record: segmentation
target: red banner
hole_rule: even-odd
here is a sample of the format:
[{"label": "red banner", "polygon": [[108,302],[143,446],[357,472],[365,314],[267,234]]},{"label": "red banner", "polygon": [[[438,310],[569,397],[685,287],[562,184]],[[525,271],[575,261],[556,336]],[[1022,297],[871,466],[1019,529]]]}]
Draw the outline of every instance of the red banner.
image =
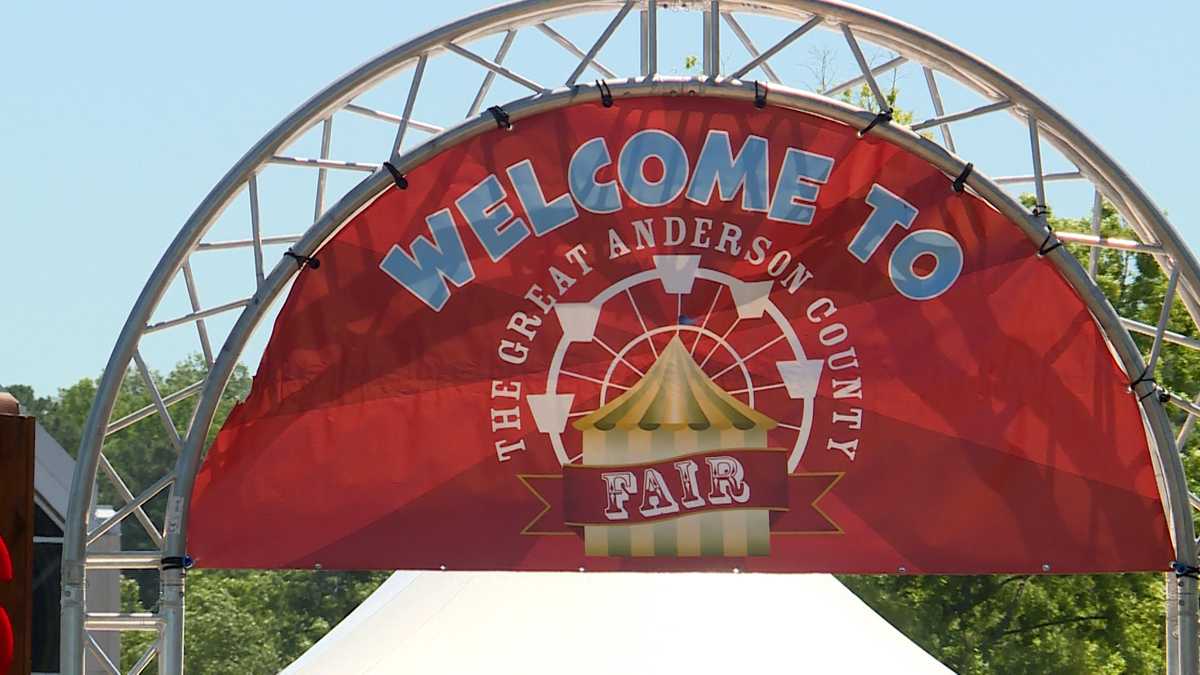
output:
[{"label": "red banner", "polygon": [[388,189],[321,248],[319,268],[303,270],[281,312],[248,399],[233,410],[200,471],[190,515],[190,549],[200,566],[555,570],[596,569],[974,573],[1162,570],[1173,555],[1139,407],[1101,332],[1081,299],[1015,225],[916,156],[834,122],[806,114],[721,100],[644,98],[547,112],[456,145],[408,172],[409,189]]}]

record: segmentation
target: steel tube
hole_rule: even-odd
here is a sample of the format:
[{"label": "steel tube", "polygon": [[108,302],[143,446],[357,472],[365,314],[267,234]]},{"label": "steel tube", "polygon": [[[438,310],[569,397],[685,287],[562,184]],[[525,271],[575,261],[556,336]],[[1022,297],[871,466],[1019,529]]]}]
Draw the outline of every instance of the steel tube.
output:
[{"label": "steel tube", "polygon": [[[1085,234],[1075,232],[1061,231],[1056,233],[1056,237],[1066,243],[1086,245],[1094,249],[1110,249],[1144,253],[1158,254],[1164,251],[1160,246],[1127,239],[1115,239],[1102,236]],[[1095,272],[1089,260],[1089,275],[1095,277]]]},{"label": "steel tube", "polygon": [[[867,78],[863,75],[859,75],[846,81],[828,88],[821,93],[827,96],[833,96],[857,86],[865,82]],[[909,60],[903,56],[899,56],[891,59],[883,64],[870,69],[869,72],[872,78],[899,67]]]},{"label": "steel tube", "polygon": [[[343,109],[344,111],[357,114],[361,116],[397,124],[403,120],[401,116],[353,103],[349,103]],[[433,134],[444,132],[444,127],[413,119],[408,119],[408,127]],[[503,60],[501,56],[497,61]]]},{"label": "steel tube", "polygon": [[[912,125],[911,128],[916,131],[936,126],[947,126],[952,123],[961,121],[1012,107],[1012,101],[998,101],[956,113],[946,114],[939,113],[939,116]],[[940,108],[940,94],[938,99]]]},{"label": "steel tube", "polygon": [[116,570],[139,569],[159,569],[162,552],[156,551],[149,552],[129,552],[95,553],[89,554],[85,562],[86,568],[90,570]]}]

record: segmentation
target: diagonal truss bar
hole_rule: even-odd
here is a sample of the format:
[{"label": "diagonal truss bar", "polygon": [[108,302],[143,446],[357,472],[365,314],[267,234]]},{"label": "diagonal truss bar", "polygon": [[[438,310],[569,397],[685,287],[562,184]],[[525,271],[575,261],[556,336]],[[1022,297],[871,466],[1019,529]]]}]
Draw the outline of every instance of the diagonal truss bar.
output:
[{"label": "diagonal truss bar", "polygon": [[[1075,180],[1082,179],[1086,177],[1079,171],[1070,171],[1066,172],[1056,172],[1043,174],[1041,178],[1042,182],[1053,182]],[[1000,185],[1004,185],[1028,183],[1035,183],[1038,179],[1037,175],[1021,175],[1017,176],[1004,176],[992,179],[994,182]]]},{"label": "diagonal truss bar", "polygon": [[[1176,447],[1179,452],[1183,453],[1194,429],[1196,423],[1197,415],[1189,411],[1189,413],[1184,421],[1176,438]],[[1200,395],[1192,400],[1192,406],[1200,411]],[[1194,499],[1196,495],[1192,494],[1193,502],[1193,506],[1196,506]]]},{"label": "diagonal truss bar", "polygon": [[[137,501],[124,481],[119,475],[106,456],[102,454],[98,465],[110,480],[127,506]],[[142,502],[130,506],[135,516],[155,545],[161,548],[164,542],[160,531],[143,509]],[[87,540],[88,544],[95,540]],[[124,506],[118,513],[125,510]],[[112,524],[116,524],[115,520]]]},{"label": "diagonal truss bar", "polygon": [[[398,115],[390,113],[358,104],[352,103],[346,105],[342,110],[365,117],[393,123],[400,123],[404,118]],[[429,133],[435,134],[444,132],[445,128],[440,126],[410,118],[407,123],[410,128]]]},{"label": "diagonal truss bar", "polygon": [[[110,423],[106,429],[105,436],[111,435],[139,421],[155,414],[156,408],[154,404],[150,404],[119,419]],[[205,381],[201,380],[185,387],[163,398],[165,405],[170,406],[195,394],[203,388]]]},{"label": "diagonal truss bar", "polygon": [[537,83],[520,75],[508,68],[478,55],[449,41],[444,45],[446,49],[504,77],[539,94],[550,91]]},{"label": "diagonal truss bar", "polygon": [[271,163],[312,168],[357,171],[367,173],[373,173],[380,168],[380,164],[336,160],[276,155],[267,160]]},{"label": "diagonal truss bar", "polygon": [[257,243],[254,239],[246,240],[236,240],[212,242],[202,242],[197,244],[196,251],[209,251],[246,248],[263,245],[278,245],[295,243],[301,239],[301,235],[280,235],[282,236],[259,237]]},{"label": "diagonal truss bar", "polygon": [[140,675],[154,658],[157,654],[161,643],[161,637],[149,644],[140,657],[130,669],[127,675]]},{"label": "diagonal truss bar", "polygon": [[[539,30],[570,53],[577,58],[585,58],[586,54],[567,38],[543,21],[535,25]],[[593,58],[588,65],[607,78],[618,78],[617,74]],[[497,63],[501,60],[497,58]]]},{"label": "diagonal truss bar", "polygon": [[[189,299],[193,312],[201,311],[196,285],[189,258],[182,266],[182,270]],[[196,326],[205,362],[210,368],[213,364],[213,353],[206,325],[203,319],[196,320]]]},{"label": "diagonal truss bar", "polygon": [[[827,96],[833,96],[839,92],[851,89],[863,83],[866,79],[862,74],[839,84],[829,88],[822,93]],[[902,56],[898,56],[868,71],[874,77],[895,69],[908,62],[907,58]],[[871,88],[873,93],[878,89],[877,85]]]},{"label": "diagonal truss bar", "polygon": [[261,288],[264,280],[264,270],[260,215],[260,205],[257,186],[257,174],[252,174],[248,180],[249,188],[252,238],[251,243],[253,247],[256,277],[256,289]]},{"label": "diagonal truss bar", "polygon": [[87,634],[87,645],[94,658],[101,666],[106,671],[111,675],[122,675],[120,670],[98,644],[92,634]]},{"label": "diagonal truss bar", "polygon": [[863,78],[869,87],[881,112],[890,112],[890,107],[886,98],[883,94],[850,27],[848,23],[841,23],[841,30],[859,66]]},{"label": "diagonal truss bar", "polygon": [[[1155,254],[1162,254],[1163,250],[1161,246],[1154,244],[1148,244],[1134,240],[1110,238],[1097,235],[1063,231],[1065,232],[1056,232],[1056,238],[1066,243],[1087,245],[1092,248],[1094,253],[1098,253],[1098,249],[1110,249]],[[1090,275],[1095,276],[1094,270]]]},{"label": "diagonal truss bar", "polygon": [[1177,265],[1172,268],[1164,295],[1164,299],[1150,352],[1146,370],[1152,376],[1155,371],[1156,364],[1161,352],[1164,337],[1170,317],[1170,312],[1174,301],[1178,283],[1179,269]]},{"label": "diagonal truss bar", "polygon": [[[1168,393],[1170,403],[1188,413],[1190,418],[1200,414],[1200,406],[1177,394],[1172,393]],[[1190,500],[1193,506],[1197,506],[1196,496],[1193,494]]]},{"label": "diagonal truss bar", "polygon": [[134,360],[140,375],[149,393],[170,440],[177,450],[182,451],[182,442],[168,409],[152,376],[139,350],[134,350]]},{"label": "diagonal truss bar", "polygon": [[399,155],[405,135],[411,119],[427,62],[428,58],[427,54],[422,54],[417,61],[407,95],[405,106],[402,114],[394,141],[390,157],[394,158]]},{"label": "diagonal truss bar", "polygon": [[[917,131],[936,126],[947,128],[949,124],[1013,107],[1013,102],[1005,100],[994,102],[956,113],[948,114],[939,113],[939,116],[925,120],[910,127],[913,131]],[[939,103],[936,107],[940,109],[940,96]]]},{"label": "diagonal truss bar", "polygon": [[[1103,203],[1103,199],[1100,192],[1097,188],[1094,192],[1094,197],[1091,218],[1091,227],[1092,233],[1098,242],[1104,239],[1101,235],[1101,227]],[[1097,275],[1100,249],[1094,245],[1089,252],[1088,271],[1091,278],[1095,280]],[[1161,252],[1161,247],[1157,247]]]},{"label": "diagonal truss bar", "polygon": [[[478,114],[484,100],[494,82],[496,73],[490,70],[485,73],[484,79],[467,113],[468,118],[473,117]],[[507,31],[497,52],[494,60],[498,64],[502,64],[509,51],[517,33],[515,29]]]},{"label": "diagonal truss bar", "polygon": [[573,86],[586,68],[592,63],[599,52],[632,9],[635,3],[631,0],[625,3],[608,24],[573,71],[566,81],[566,86]]},{"label": "diagonal truss bar", "polygon": [[[317,221],[324,210],[324,204],[328,169],[320,168],[318,172],[315,198],[313,222]],[[320,152],[320,159],[329,160],[332,132],[333,116],[327,116],[322,123],[322,134]],[[198,306],[193,309],[199,310]]]},{"label": "diagonal truss bar", "polygon": [[[936,116],[941,117],[946,115],[940,93],[933,71],[928,66],[923,66],[922,68],[933,107]],[[949,124],[944,123],[939,125],[943,140],[943,145],[952,153],[956,153],[953,137]]]},{"label": "diagonal truss bar", "polygon": [[[142,507],[174,482],[175,476],[173,472],[161,478],[135,498],[131,494],[126,484],[119,478],[111,464],[106,462],[110,471],[106,471],[125,500],[125,504],[107,519],[88,532],[86,541],[89,545],[95,542],[109,530],[133,513],[137,513],[142,525],[147,528],[152,538],[158,533],[158,529],[149,518]],[[162,542],[158,540],[155,544],[161,546]]]},{"label": "diagonal truss bar", "polygon": [[[721,16],[734,34],[753,59],[758,59],[761,55],[756,46],[743,28],[731,12],[722,12]],[[771,83],[778,84],[782,82],[771,66],[765,60],[755,65],[761,65],[763,71]]]},{"label": "diagonal truss bar", "polygon": [[253,298],[246,298],[215,307],[188,314],[174,319],[168,320],[153,324],[147,325],[144,330],[144,334],[149,334],[208,317],[228,311],[240,308],[250,304]]},{"label": "diagonal truss bar", "polygon": [[[739,79],[744,77],[746,73],[759,66],[764,66],[764,72],[771,78],[773,71],[768,70],[766,66],[768,60],[793,42],[821,24],[824,20],[822,16],[814,15],[810,19],[760,54],[755,54],[753,59],[732,73],[729,77]],[[727,21],[732,20],[732,14],[726,14]],[[735,30],[736,35],[740,30]]]}]

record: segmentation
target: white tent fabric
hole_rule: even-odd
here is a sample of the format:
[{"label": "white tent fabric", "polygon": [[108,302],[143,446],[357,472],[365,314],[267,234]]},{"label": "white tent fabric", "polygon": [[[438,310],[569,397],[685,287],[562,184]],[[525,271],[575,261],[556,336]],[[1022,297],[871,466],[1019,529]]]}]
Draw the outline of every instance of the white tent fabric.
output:
[{"label": "white tent fabric", "polygon": [[284,671],[284,675],[475,674],[516,674],[685,673],[689,675],[790,672],[824,672],[948,673],[952,672],[916,646],[829,575],[443,572],[396,573],[326,636]]}]

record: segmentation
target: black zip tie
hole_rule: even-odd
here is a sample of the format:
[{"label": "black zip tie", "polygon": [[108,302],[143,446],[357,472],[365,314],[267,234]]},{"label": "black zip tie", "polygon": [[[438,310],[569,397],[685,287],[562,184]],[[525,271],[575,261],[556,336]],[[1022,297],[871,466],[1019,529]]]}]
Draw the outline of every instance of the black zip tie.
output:
[{"label": "black zip tie", "polygon": [[501,106],[492,106],[487,109],[492,115],[496,122],[499,129],[512,130],[512,125],[508,114]]},{"label": "black zip tie", "polygon": [[613,97],[610,89],[606,82],[602,80],[596,80],[596,84],[600,91],[602,105],[606,108],[612,107],[613,103]]},{"label": "black zip tie", "polygon": [[160,565],[161,570],[165,571],[177,569],[181,569],[185,570],[189,569],[194,565],[194,561],[190,555],[182,556],[170,556],[161,558]]},{"label": "black zip tie", "polygon": [[1129,389],[1131,392],[1136,393],[1136,388],[1139,384],[1146,383],[1151,383],[1153,386],[1152,390],[1147,394],[1139,397],[1139,401],[1154,393],[1159,389],[1156,380],[1149,374],[1149,365],[1147,365],[1139,376],[1128,384]]},{"label": "black zip tie", "polygon": [[384,162],[383,166],[389,173],[398,189],[405,190],[409,187],[408,181],[404,174],[399,171],[394,165],[389,162]]},{"label": "black zip tie", "polygon": [[1049,214],[1049,210],[1047,206],[1043,204],[1035,204],[1031,211],[1032,216],[1036,218],[1044,217]]},{"label": "black zip tie", "polygon": [[297,254],[289,249],[283,254],[287,257],[290,257],[296,260],[298,267],[302,269],[306,265],[312,269],[317,269],[320,265],[320,261],[314,256],[304,256]]},{"label": "black zip tie", "polygon": [[1194,565],[1190,565],[1177,560],[1170,563],[1177,579],[1183,578],[1200,579],[1200,568]]},{"label": "black zip tie", "polygon": [[893,118],[893,111],[889,109],[877,113],[875,117],[865,128],[858,132],[858,135],[861,139],[877,125],[882,122],[891,122]]},{"label": "black zip tie", "polygon": [[957,178],[955,178],[952,185],[953,189],[956,193],[962,193],[965,189],[965,183],[973,170],[973,163],[967,163],[962,171]]},{"label": "black zip tie", "polygon": [[[1043,257],[1063,245],[1062,241],[1055,239],[1053,230],[1051,228],[1039,248],[1037,253],[1038,257]],[[1053,238],[1055,240],[1052,244],[1050,243]]]},{"label": "black zip tie", "polygon": [[755,107],[760,109],[765,108],[766,104],[767,91],[767,87],[756,80],[755,83],[755,96],[754,103]]}]

